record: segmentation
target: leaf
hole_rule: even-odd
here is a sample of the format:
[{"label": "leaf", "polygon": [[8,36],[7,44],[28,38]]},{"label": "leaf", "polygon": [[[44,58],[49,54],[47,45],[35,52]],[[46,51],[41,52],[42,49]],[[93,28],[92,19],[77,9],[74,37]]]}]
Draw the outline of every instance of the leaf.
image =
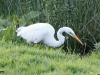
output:
[{"label": "leaf", "polygon": [[38,11],[32,11],[27,14],[23,15],[21,19],[22,21],[22,25],[27,25],[29,22],[29,20],[33,19],[40,15],[40,12]]},{"label": "leaf", "polygon": [[5,40],[5,41],[12,40],[13,41],[15,33],[14,28],[11,26],[8,27],[4,29],[0,30],[0,39]]},{"label": "leaf", "polygon": [[94,47],[97,49],[95,50],[99,50],[100,48],[100,42],[99,42],[95,44],[94,43]]},{"label": "leaf", "polygon": [[12,25],[12,23],[6,20],[0,19],[0,27],[2,27],[6,28],[11,25]]}]

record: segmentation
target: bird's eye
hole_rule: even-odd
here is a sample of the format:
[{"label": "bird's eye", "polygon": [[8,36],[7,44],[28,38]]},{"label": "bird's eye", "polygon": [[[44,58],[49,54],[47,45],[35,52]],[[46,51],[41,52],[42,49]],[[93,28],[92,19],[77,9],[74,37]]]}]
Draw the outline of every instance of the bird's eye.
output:
[{"label": "bird's eye", "polygon": [[73,34],[71,32],[68,33]]}]

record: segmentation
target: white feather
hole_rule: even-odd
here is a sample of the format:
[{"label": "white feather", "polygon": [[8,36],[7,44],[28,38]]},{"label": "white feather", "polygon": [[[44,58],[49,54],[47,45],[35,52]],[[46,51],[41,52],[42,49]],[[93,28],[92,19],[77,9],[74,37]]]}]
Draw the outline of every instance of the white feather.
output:
[{"label": "white feather", "polygon": [[63,27],[58,30],[57,35],[58,39],[57,41],[54,37],[55,31],[52,25],[51,25],[47,23],[35,23],[37,24],[33,24],[26,27],[21,27],[16,30],[17,34],[17,36],[20,36],[21,37],[27,41],[27,43],[32,43],[30,42],[37,43],[38,43],[42,41],[43,43],[49,46],[54,47],[58,47],[62,45],[64,43],[65,39],[65,37],[61,34],[64,32],[65,32],[70,35],[73,36],[72,34],[76,35],[75,34],[74,31],[72,29],[68,27]]}]

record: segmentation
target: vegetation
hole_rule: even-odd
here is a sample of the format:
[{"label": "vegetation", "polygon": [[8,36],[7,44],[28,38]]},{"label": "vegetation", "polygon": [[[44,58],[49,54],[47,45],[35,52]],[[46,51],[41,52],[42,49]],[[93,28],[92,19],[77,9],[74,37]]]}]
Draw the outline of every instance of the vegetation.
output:
[{"label": "vegetation", "polygon": [[[85,44],[86,42],[86,51],[88,52],[93,49],[95,43],[99,42],[100,34],[99,36],[100,28],[100,9],[99,4],[100,6],[100,1],[98,0],[61,0],[28,0],[10,0],[4,1],[6,0],[1,0],[0,2],[0,6],[3,8],[0,8],[0,17],[1,15],[0,23],[0,27],[5,28],[9,26],[10,25],[11,26],[14,28],[16,24],[19,24],[19,26],[25,25],[25,26],[29,25],[33,23],[40,22],[48,22],[53,25],[56,30],[57,31],[60,27],[64,26],[68,26],[72,28],[75,32],[81,39]],[[69,38],[69,39],[65,44],[67,43],[69,47],[71,47],[73,49],[77,49],[77,52],[81,52],[80,51],[82,47],[80,47],[79,43],[78,43],[74,40],[71,38]],[[38,15],[37,13],[33,14],[30,12],[38,12]],[[12,23],[11,25],[9,22],[9,25],[8,24],[8,20],[10,22]],[[64,47],[65,51],[67,49],[66,46]],[[14,34],[14,37],[11,38],[14,39],[16,38]],[[6,20],[7,22],[5,23],[2,22],[6,22],[2,20]],[[0,37],[1,39],[5,37]],[[8,35],[10,33],[9,31]]]},{"label": "vegetation", "polygon": [[100,73],[100,52],[97,53],[93,52],[92,52],[91,56],[87,56],[81,57],[80,56],[73,53],[74,54],[70,54],[70,52],[66,54],[65,52],[62,52],[61,48],[57,48],[57,49],[50,48],[47,50],[44,48],[42,48],[42,45],[37,45],[39,44],[32,46],[34,47],[30,46],[21,44],[13,44],[10,42],[6,43],[4,42],[0,42],[0,74],[2,70],[3,71],[1,75],[10,75],[8,74],[13,75],[99,75]]},{"label": "vegetation", "polygon": [[[100,30],[100,0],[0,0],[0,50],[0,74],[5,75],[55,75],[99,75],[100,73],[100,66],[99,68],[100,60],[100,42],[99,44],[100,38],[100,34],[99,36]],[[58,29],[63,26],[68,26],[72,28],[75,32],[78,37],[83,41],[85,45],[83,47],[73,39],[71,38],[67,39],[64,45],[59,48],[54,49],[49,47],[47,51],[44,46],[40,44],[34,45],[35,46],[27,45],[25,41],[22,39],[17,37],[15,31],[18,26],[27,26],[34,23],[38,23],[36,22],[47,22],[53,25],[56,31],[56,33]],[[84,56],[79,56],[82,54],[87,54]],[[67,51],[67,53],[64,52]]]}]

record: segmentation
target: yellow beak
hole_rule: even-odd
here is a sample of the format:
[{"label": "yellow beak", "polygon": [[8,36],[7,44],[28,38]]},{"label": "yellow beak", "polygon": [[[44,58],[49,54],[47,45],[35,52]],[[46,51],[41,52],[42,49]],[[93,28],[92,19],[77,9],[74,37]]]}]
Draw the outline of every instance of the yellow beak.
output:
[{"label": "yellow beak", "polygon": [[80,39],[74,34],[72,35],[80,44],[84,45]]}]

